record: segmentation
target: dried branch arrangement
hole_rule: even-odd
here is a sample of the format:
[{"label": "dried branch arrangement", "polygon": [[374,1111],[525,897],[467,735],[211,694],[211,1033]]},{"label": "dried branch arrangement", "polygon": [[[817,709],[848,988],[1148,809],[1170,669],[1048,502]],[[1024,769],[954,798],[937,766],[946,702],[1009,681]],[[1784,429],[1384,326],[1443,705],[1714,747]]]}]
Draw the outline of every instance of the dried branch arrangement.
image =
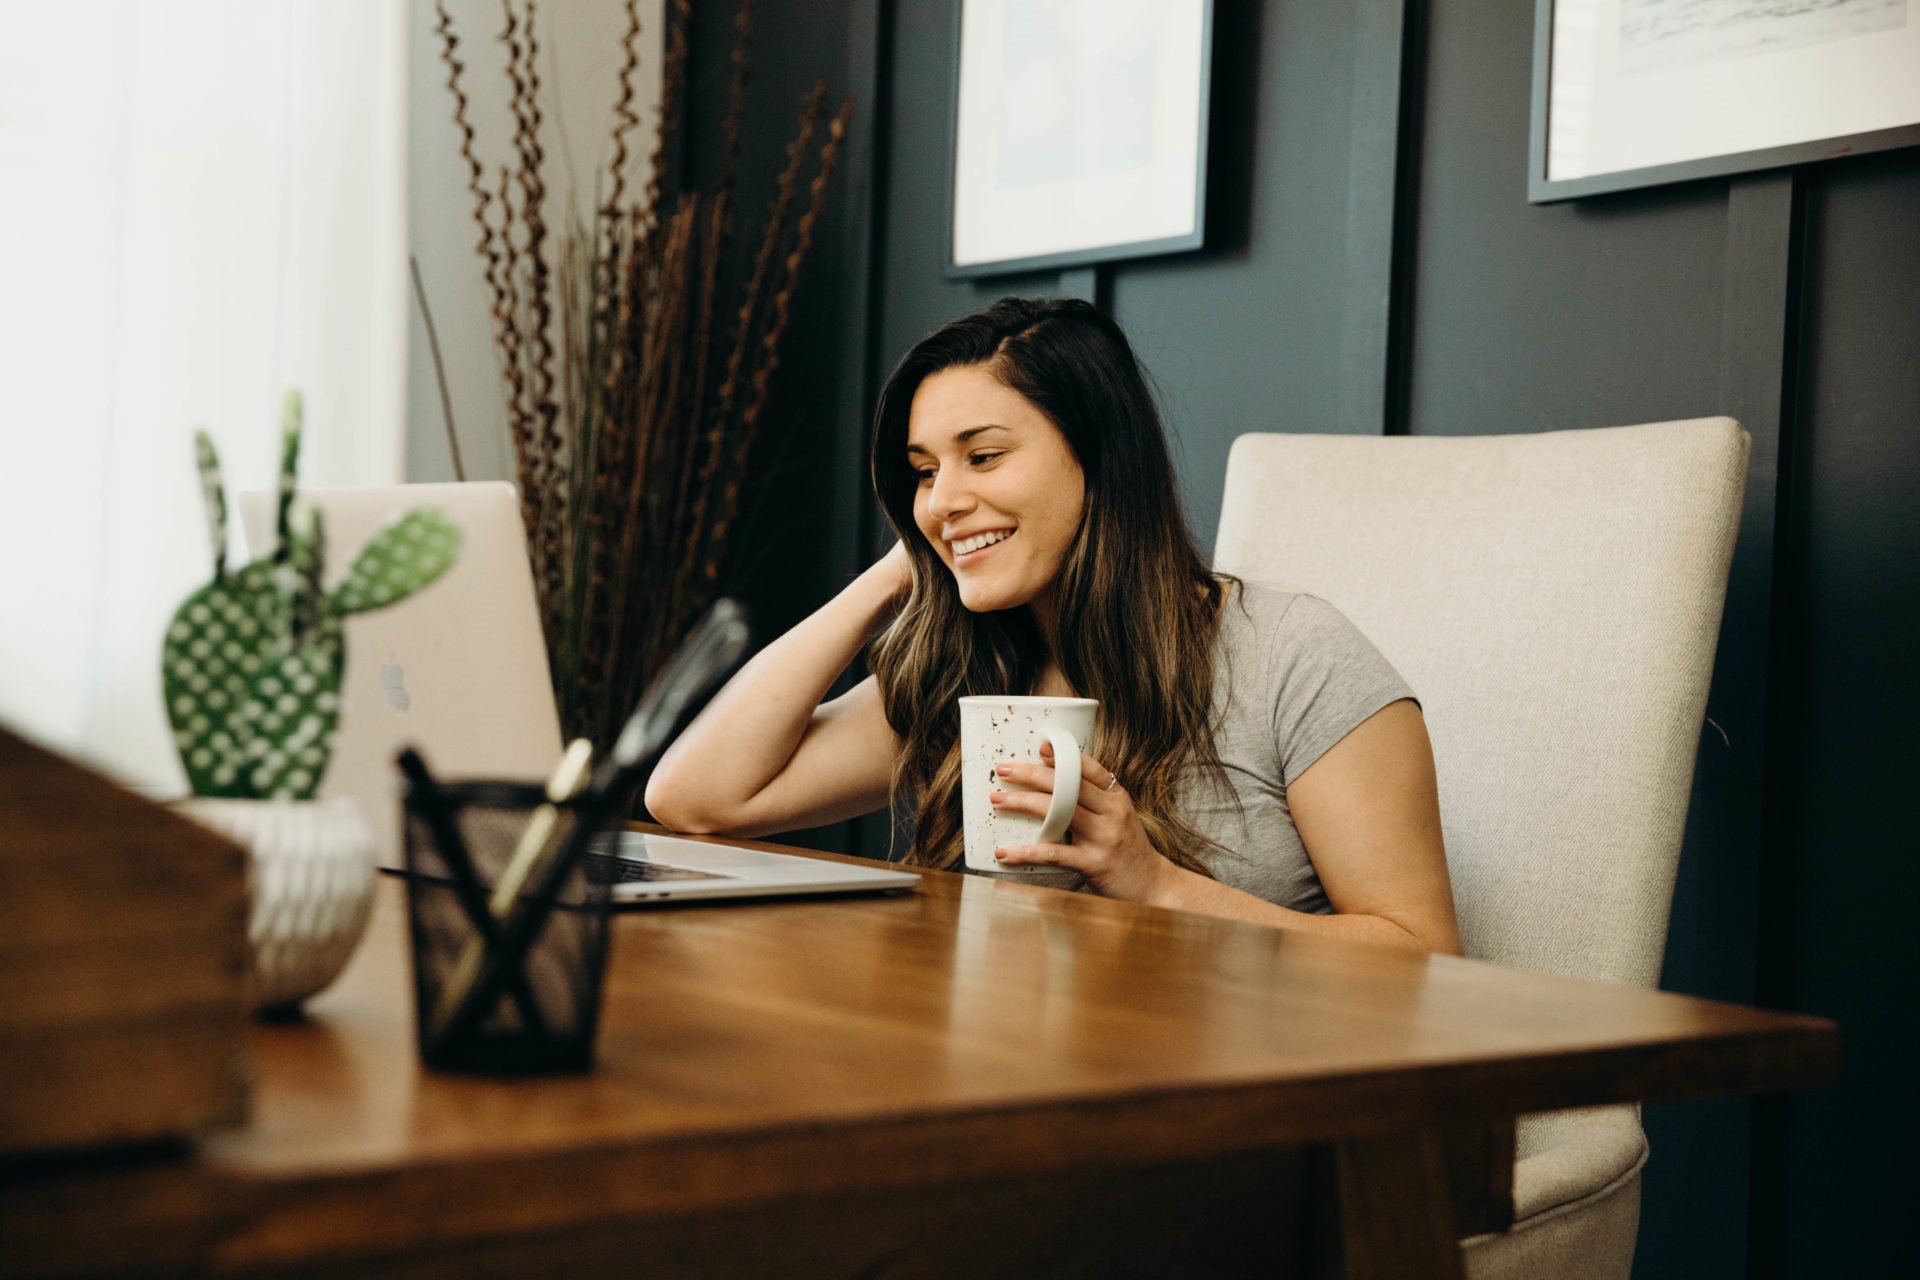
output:
[{"label": "dried branch arrangement", "polygon": [[800,270],[810,248],[852,109],[847,101],[828,119],[824,83],[807,95],[751,259],[735,242],[734,174],[744,113],[753,22],[753,0],[740,3],[717,177],[709,190],[682,190],[664,173],[669,145],[685,120],[690,0],[670,0],[658,111],[642,185],[628,173],[638,156],[629,146],[641,124],[633,89],[641,25],[635,0],[626,0],[624,53],[597,209],[554,211],[542,178],[544,124],[534,0],[501,0],[512,125],[511,160],[492,178],[476,155],[457,35],[443,3],[437,4],[437,27],[479,234],[475,244],[489,287],[524,519],[563,730],[606,749],[646,680],[722,587],[740,522],[750,458],[760,433]]}]

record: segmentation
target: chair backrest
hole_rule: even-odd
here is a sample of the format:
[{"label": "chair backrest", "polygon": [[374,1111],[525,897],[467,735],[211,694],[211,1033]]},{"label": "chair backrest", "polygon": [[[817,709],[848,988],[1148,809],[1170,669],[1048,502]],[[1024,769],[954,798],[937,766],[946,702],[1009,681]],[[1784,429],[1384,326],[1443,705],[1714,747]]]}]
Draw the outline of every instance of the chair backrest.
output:
[{"label": "chair backrest", "polygon": [[1467,954],[1521,967],[1649,986],[1657,982],[1728,572],[1739,518],[1750,440],[1735,421],[1719,418],[1615,428],[1490,437],[1347,437],[1277,434],[1243,435],[1232,448],[1216,549],[1217,569],[1325,597],[1349,616],[1399,669],[1421,698],[1434,748],[1449,861]]}]

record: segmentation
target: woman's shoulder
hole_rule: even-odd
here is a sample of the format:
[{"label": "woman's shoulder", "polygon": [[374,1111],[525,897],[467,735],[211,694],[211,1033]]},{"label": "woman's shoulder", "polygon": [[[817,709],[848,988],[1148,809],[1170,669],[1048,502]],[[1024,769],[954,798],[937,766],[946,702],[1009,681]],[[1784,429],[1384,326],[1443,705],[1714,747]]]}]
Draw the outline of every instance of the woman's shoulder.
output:
[{"label": "woman's shoulder", "polygon": [[1221,621],[1220,644],[1230,650],[1260,652],[1281,661],[1304,650],[1339,653],[1357,645],[1368,649],[1372,647],[1353,622],[1326,598],[1278,584],[1236,580],[1230,583]]},{"label": "woman's shoulder", "polygon": [[1242,583],[1230,598],[1219,641],[1226,664],[1245,673],[1233,697],[1268,712],[1289,780],[1360,721],[1391,701],[1415,696],[1389,660],[1341,610],[1321,596],[1276,585]]},{"label": "woman's shoulder", "polygon": [[1243,579],[1230,579],[1225,584],[1227,590],[1222,613],[1222,627],[1253,631],[1262,634],[1271,634],[1275,628],[1318,624],[1330,618],[1344,618],[1337,608],[1322,597],[1278,584],[1256,582]]}]

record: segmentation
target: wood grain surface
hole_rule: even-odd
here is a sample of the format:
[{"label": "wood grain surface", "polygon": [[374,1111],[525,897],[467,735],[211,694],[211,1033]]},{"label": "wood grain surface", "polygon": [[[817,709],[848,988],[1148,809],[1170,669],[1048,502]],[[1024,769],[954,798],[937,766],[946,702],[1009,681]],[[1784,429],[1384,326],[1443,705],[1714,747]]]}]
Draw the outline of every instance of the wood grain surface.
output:
[{"label": "wood grain surface", "polygon": [[[717,1242],[811,1204],[809,1239],[884,1237],[861,1207],[893,1203],[904,1220],[1010,1187],[1037,1212],[1054,1192],[1126,1174],[1179,1181],[1178,1170],[1259,1157],[1298,1173],[1279,1152],[1373,1136],[1382,1142],[1349,1148],[1341,1171],[1455,1165],[1419,1135],[1488,1120],[1499,1133],[1517,1112],[1575,1105],[1793,1087],[1827,1080],[1837,1068],[1837,1032],[1828,1022],[1318,938],[973,877],[928,872],[910,895],[644,908],[617,919],[596,1068],[581,1076],[518,1081],[423,1072],[415,1057],[400,885],[385,883],[370,935],[340,984],[311,1003],[305,1023],[253,1029],[254,1118],[181,1162],[76,1171],[0,1185],[0,1246],[56,1275],[78,1257],[108,1271],[133,1259],[238,1273],[392,1265],[395,1275],[456,1250],[468,1269],[546,1238],[571,1257],[647,1221]],[[1447,1221],[1444,1191],[1426,1221]],[[1041,1220],[1071,1218],[1071,1197]],[[101,1198],[129,1217],[102,1217]]]},{"label": "wood grain surface", "polygon": [[246,855],[238,846],[81,765],[0,728],[0,1160],[185,1137],[245,1116]]}]

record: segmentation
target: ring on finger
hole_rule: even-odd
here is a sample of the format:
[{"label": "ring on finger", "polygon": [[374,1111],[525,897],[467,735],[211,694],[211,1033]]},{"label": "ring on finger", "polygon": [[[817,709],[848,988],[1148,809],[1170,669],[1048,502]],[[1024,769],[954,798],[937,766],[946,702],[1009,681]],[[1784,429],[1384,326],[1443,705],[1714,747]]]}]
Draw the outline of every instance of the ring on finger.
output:
[{"label": "ring on finger", "polygon": [[1102,790],[1104,792],[1109,792],[1113,790],[1118,783],[1117,773],[1111,772],[1109,782]]}]

